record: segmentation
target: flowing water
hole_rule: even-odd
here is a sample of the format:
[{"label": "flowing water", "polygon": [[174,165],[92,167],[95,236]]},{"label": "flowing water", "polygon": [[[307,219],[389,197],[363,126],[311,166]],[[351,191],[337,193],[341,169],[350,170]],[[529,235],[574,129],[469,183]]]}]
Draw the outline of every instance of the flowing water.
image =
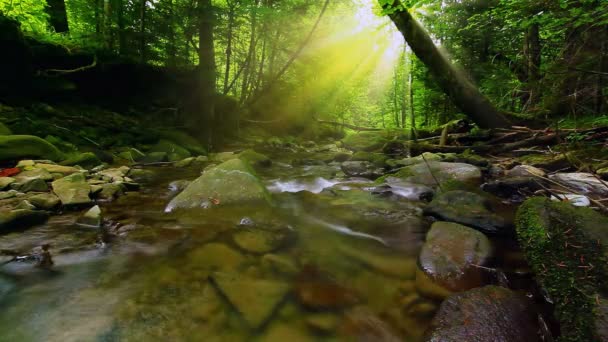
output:
[{"label": "flowing water", "polygon": [[368,181],[341,177],[338,166],[288,166],[288,157],[259,173],[275,198],[273,206],[245,205],[164,213],[165,206],[176,192],[169,187],[170,181],[196,178],[201,169],[155,168],[153,177],[144,183],[141,191],[102,205],[107,225],[105,232],[72,224],[80,213],[69,212],[54,217],[46,224],[23,232],[0,236],[0,249],[27,251],[44,243],[50,243],[55,265],[51,271],[36,268],[27,263],[7,263],[0,270],[0,341],[355,341],[419,341],[439,303],[418,297],[414,285],[416,257],[429,224],[421,215],[422,202],[414,200],[416,189],[400,187],[393,193]]}]

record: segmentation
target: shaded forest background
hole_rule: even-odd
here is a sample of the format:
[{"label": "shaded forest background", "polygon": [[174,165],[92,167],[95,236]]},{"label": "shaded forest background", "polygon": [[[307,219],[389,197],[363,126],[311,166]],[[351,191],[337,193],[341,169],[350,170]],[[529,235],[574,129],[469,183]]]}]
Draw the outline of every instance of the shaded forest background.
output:
[{"label": "shaded forest background", "polygon": [[[366,127],[431,129],[464,116],[436,84],[428,69],[413,54],[375,1],[351,0],[323,1],[301,0],[19,0],[0,0],[2,44],[13,48],[3,53],[2,92],[4,99],[40,95],[47,101],[89,100],[127,109],[137,104],[139,109],[166,120],[178,122],[192,130],[225,126],[225,131],[237,131],[240,122],[255,123],[279,130],[300,131],[318,119]],[[516,114],[525,119],[541,119],[548,123],[566,126],[606,124],[608,60],[608,7],[604,1],[578,0],[540,1],[507,0],[473,1],[444,0],[423,0],[404,3],[430,33],[447,57],[467,71],[467,75],[500,110]],[[201,108],[201,97],[211,99],[216,108]],[[216,112],[214,116],[200,115],[206,111]],[[23,33],[23,38],[16,30],[17,25]]]}]

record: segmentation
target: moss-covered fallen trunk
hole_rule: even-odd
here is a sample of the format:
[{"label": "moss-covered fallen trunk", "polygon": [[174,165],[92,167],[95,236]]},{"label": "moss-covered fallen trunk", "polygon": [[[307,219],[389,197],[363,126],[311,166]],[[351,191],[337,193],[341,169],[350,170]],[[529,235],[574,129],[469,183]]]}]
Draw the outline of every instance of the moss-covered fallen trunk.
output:
[{"label": "moss-covered fallen trunk", "polygon": [[607,323],[605,315],[608,305],[606,300],[608,292],[606,257],[608,238],[608,219],[600,214],[588,208],[577,208],[567,203],[551,201],[545,198],[533,198],[528,200],[519,208],[516,220],[518,238],[530,265],[533,269],[540,285],[544,287],[555,304],[555,315],[561,325],[561,334],[560,341],[608,341]]}]

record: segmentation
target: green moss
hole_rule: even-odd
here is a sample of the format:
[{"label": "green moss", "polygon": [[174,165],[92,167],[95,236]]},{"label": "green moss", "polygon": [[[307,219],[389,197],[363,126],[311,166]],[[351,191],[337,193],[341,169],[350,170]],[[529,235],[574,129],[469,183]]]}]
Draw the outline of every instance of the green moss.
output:
[{"label": "green moss", "polygon": [[370,162],[379,167],[384,167],[386,162],[388,158],[386,155],[379,153],[366,152],[362,151],[359,151],[354,153],[351,159],[353,161],[366,161]]},{"label": "green moss", "polygon": [[605,293],[608,285],[605,252],[597,235],[593,232],[594,228],[606,227],[606,218],[590,209],[574,207],[567,203],[553,202],[545,198],[535,198],[527,200],[519,209],[516,217],[518,239],[532,268],[536,274],[538,281],[546,290],[555,303],[555,316],[560,321],[562,334],[559,341],[592,341],[597,340],[595,325],[596,295]]}]

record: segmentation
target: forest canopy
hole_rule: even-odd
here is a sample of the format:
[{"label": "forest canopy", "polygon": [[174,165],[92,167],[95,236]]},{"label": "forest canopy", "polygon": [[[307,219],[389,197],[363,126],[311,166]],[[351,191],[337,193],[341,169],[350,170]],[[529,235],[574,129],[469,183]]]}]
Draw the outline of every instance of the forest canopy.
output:
[{"label": "forest canopy", "polygon": [[289,0],[214,0],[205,8],[205,1],[187,0],[51,0],[0,0],[0,11],[19,22],[23,31],[31,37],[67,47],[72,52],[81,50],[103,55],[114,55],[129,61],[177,70],[189,70],[197,67],[201,58],[200,19],[209,14],[211,21],[215,92],[233,97],[241,105],[250,109],[250,119],[304,121],[314,118],[372,127],[435,127],[461,117],[462,113],[442,91],[425,65],[411,52],[400,33],[385,14],[405,9],[424,26],[444,55],[466,71],[466,75],[499,110],[536,118],[598,121],[606,110],[608,62],[605,57],[608,38],[608,8],[601,1],[581,0],[542,1],[500,0],[484,1],[428,0],[396,2],[390,10],[381,10],[386,0],[349,0],[329,1]]}]

